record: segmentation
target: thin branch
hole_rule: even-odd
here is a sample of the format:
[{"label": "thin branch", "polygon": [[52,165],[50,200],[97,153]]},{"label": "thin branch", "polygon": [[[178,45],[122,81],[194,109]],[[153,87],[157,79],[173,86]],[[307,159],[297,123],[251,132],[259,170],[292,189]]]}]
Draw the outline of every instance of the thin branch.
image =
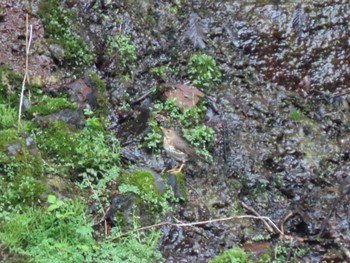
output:
[{"label": "thin branch", "polygon": [[[133,233],[142,231],[167,225],[179,227],[202,225],[210,223],[221,222],[228,221],[236,219],[255,219],[268,221],[272,227],[276,230],[276,232],[283,236],[284,236],[283,232],[276,226],[270,218],[263,216],[258,216],[244,215],[240,216],[235,216],[224,218],[215,219],[203,221],[194,222],[190,223],[179,223],[163,222],[156,224],[148,226],[138,228],[119,235],[115,237],[107,239],[111,241],[116,240],[124,236],[126,236]],[[178,219],[177,222],[181,222]]]},{"label": "thin branch", "polygon": [[23,79],[21,93],[19,106],[18,117],[18,128],[20,128],[22,111],[23,101],[24,93],[25,89],[25,85],[27,81],[28,77],[29,58],[30,44],[31,46],[32,36],[32,25],[29,26],[29,39],[28,36],[28,14],[26,14],[26,52],[25,69],[25,73]]},{"label": "thin branch", "polygon": [[[261,217],[261,215],[253,208],[249,206],[245,203],[243,201],[239,201],[242,206],[253,213],[254,214],[259,217]],[[263,218],[262,220],[263,222],[270,233],[276,232],[270,227],[270,226]]]}]

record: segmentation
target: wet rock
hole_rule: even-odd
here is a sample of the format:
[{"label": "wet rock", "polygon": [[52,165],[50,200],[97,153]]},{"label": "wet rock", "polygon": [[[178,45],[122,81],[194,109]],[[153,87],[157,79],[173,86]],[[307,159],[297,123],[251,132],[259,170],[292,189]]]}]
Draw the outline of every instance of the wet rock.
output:
[{"label": "wet rock", "polygon": [[56,60],[59,64],[63,62],[65,58],[66,54],[64,53],[66,53],[64,49],[64,48],[57,44],[51,44],[49,47],[49,49],[54,60]]},{"label": "wet rock", "polygon": [[22,146],[20,142],[16,142],[8,146],[7,147],[8,153],[14,156],[18,155],[16,154],[21,154],[22,149],[21,151]]},{"label": "wet rock", "polygon": [[128,224],[132,223],[133,218],[132,209],[134,208],[136,197],[136,195],[132,193],[124,193],[126,194],[121,194],[115,195],[112,199],[111,205],[107,213],[106,214],[106,219],[110,221],[111,225],[114,226],[118,224],[118,220],[120,221],[121,220],[116,217],[121,215],[116,212],[120,212],[123,216],[123,220]]},{"label": "wet rock", "polygon": [[35,117],[39,125],[46,125],[48,122],[53,121],[60,120],[65,122],[78,128],[78,129],[82,129],[83,128],[85,124],[85,120],[81,111],[82,110],[75,110],[65,109],[58,112],[43,116],[36,115]]},{"label": "wet rock", "polygon": [[66,85],[68,92],[72,101],[78,103],[81,109],[82,108],[87,107],[85,106],[89,105],[89,107],[94,108],[95,107],[97,103],[97,99],[96,98],[95,93],[91,87],[87,85],[87,84],[84,79],[80,79]]},{"label": "wet rock", "polygon": [[188,199],[188,195],[187,188],[186,188],[183,174],[179,173],[175,175],[173,174],[168,174],[167,177],[167,183],[171,188],[173,192],[175,197],[180,199],[181,200],[186,200]]},{"label": "wet rock", "polygon": [[165,99],[172,99],[176,98],[176,104],[180,109],[185,108],[189,108],[195,106],[198,102],[200,98],[204,96],[204,94],[196,88],[194,86],[190,86],[182,84],[164,84],[165,87],[169,89],[169,90],[164,93]]}]

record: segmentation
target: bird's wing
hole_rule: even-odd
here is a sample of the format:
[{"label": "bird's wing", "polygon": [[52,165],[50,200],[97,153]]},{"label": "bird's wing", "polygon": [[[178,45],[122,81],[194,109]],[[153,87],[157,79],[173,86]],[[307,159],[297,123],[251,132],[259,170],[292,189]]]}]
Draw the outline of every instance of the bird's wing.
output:
[{"label": "bird's wing", "polygon": [[192,156],[196,156],[197,155],[195,151],[194,151],[190,145],[183,140],[178,140],[176,143],[176,148],[185,153],[188,155]]}]

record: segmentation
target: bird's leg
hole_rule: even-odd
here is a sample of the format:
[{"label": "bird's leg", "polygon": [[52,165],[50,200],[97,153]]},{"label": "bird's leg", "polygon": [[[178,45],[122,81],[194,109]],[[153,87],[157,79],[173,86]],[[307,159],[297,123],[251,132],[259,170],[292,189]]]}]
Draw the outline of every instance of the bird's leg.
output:
[{"label": "bird's leg", "polygon": [[180,166],[178,165],[173,168],[167,172],[170,172],[168,173],[176,174],[181,172],[185,164],[185,162],[182,162]]},{"label": "bird's leg", "polygon": [[171,173],[176,174],[176,172],[179,168],[179,164],[176,165],[176,166],[169,170],[167,172]]}]

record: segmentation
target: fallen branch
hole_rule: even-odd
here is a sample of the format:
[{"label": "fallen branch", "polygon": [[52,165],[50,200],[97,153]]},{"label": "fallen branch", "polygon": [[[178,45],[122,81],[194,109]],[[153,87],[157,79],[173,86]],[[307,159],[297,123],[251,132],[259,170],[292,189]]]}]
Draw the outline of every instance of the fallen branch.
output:
[{"label": "fallen branch", "polygon": [[[109,238],[110,241],[116,240],[124,236],[126,236],[133,233],[142,231],[167,225],[178,227],[183,227],[200,225],[209,224],[207,223],[223,222],[228,221],[236,219],[252,219],[265,220],[269,222],[272,227],[276,230],[276,232],[283,236],[284,236],[283,232],[276,226],[270,218],[263,216],[241,215],[243,216],[235,216],[224,218],[214,219],[210,220],[202,221],[187,223],[181,223],[163,222],[156,224],[148,226],[138,228],[121,234],[115,237]],[[176,221],[180,222],[179,220]]]},{"label": "fallen branch", "polygon": [[[245,208],[250,211],[258,217],[261,217],[261,215],[253,208],[249,206],[245,203],[244,202],[239,200],[239,203]],[[270,233],[276,232],[270,227],[270,226],[263,218],[262,220],[263,222]],[[282,233],[283,236],[283,231],[281,231]],[[271,219],[270,221],[272,222]],[[276,228],[279,230],[277,227]]]}]

